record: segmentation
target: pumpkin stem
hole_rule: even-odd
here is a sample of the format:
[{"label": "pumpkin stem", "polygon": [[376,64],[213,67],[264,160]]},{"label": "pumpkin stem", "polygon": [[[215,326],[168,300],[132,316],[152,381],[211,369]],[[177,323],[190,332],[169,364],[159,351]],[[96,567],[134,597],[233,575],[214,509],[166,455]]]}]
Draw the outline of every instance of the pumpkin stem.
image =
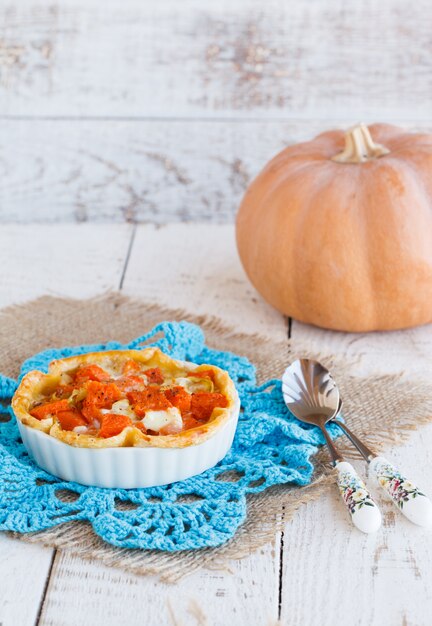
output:
[{"label": "pumpkin stem", "polygon": [[389,150],[384,146],[373,141],[368,128],[365,124],[359,124],[349,129],[345,134],[345,146],[343,151],[331,158],[334,161],[344,163],[362,163],[380,157],[389,153]]}]

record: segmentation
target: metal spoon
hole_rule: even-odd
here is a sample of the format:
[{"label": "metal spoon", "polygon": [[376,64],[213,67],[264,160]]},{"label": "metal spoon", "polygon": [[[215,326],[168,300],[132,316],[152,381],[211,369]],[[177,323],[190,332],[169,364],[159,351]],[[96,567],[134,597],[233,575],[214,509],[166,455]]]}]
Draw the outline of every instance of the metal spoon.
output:
[{"label": "metal spoon", "polygon": [[327,431],[325,425],[337,415],[339,404],[339,392],[329,372],[320,363],[307,359],[300,359],[291,364],[285,371],[282,378],[282,391],[285,403],[293,415],[302,421],[319,427],[324,436],[332,458],[333,463],[338,473],[337,483],[342,497],[351,515],[353,522],[358,529],[367,533],[377,531],[381,524],[381,514],[377,506],[372,499],[365,485],[355,471],[352,465],[346,462],[338,451]]},{"label": "metal spoon", "polygon": [[383,457],[376,454],[363,442],[343,423],[336,418],[341,414],[342,405],[342,401],[340,398],[337,412],[332,419],[350,440],[366,461],[376,480],[400,511],[412,522],[420,526],[428,526],[432,524],[432,503],[428,497],[417,488],[415,484],[405,478],[396,467]]}]

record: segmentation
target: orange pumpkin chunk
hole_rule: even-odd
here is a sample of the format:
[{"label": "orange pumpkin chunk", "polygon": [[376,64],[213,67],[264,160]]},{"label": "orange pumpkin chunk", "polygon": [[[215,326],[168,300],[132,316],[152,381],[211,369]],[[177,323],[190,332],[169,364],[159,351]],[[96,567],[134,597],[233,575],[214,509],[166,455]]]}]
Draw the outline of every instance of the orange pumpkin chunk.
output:
[{"label": "orange pumpkin chunk", "polygon": [[191,413],[193,418],[202,421],[208,420],[210,418],[214,408],[219,407],[225,408],[228,403],[227,398],[221,393],[199,392],[192,394],[191,405]]},{"label": "orange pumpkin chunk", "polygon": [[199,421],[193,417],[189,414],[183,416],[183,430],[188,430],[196,427],[202,425],[202,422]]},{"label": "orange pumpkin chunk", "polygon": [[138,389],[142,388],[144,385],[143,379],[137,376],[132,375],[128,375],[115,380],[114,383],[121,391],[125,392],[129,392]]},{"label": "orange pumpkin chunk", "polygon": [[87,423],[83,416],[77,409],[72,408],[66,411],[62,411],[57,414],[57,418],[63,430],[72,431],[75,427],[80,426],[86,425]]},{"label": "orange pumpkin chunk", "polygon": [[132,359],[128,359],[124,364],[122,372],[124,376],[128,376],[128,375],[136,373],[140,371],[140,367],[138,363]]},{"label": "orange pumpkin chunk", "polygon": [[98,436],[104,438],[108,438],[119,434],[128,426],[132,425],[132,422],[128,416],[124,415],[113,414],[107,413],[109,414],[104,414],[101,418],[101,427],[99,431]]},{"label": "orange pumpkin chunk", "polygon": [[80,366],[75,374],[74,381],[78,385],[90,380],[99,382],[106,381],[110,380],[110,375],[100,367],[94,364],[89,365],[84,365]]},{"label": "orange pumpkin chunk", "polygon": [[74,385],[70,384],[66,384],[62,385],[59,385],[56,389],[54,394],[56,398],[60,398],[69,397],[75,388]]},{"label": "orange pumpkin chunk", "polygon": [[70,406],[67,400],[63,399],[52,402],[49,402],[34,408],[30,411],[30,415],[40,420],[45,419],[49,415],[55,415],[61,411],[66,411],[70,409]]},{"label": "orange pumpkin chunk", "polygon": [[87,395],[83,402],[82,408],[82,412],[85,418],[91,422],[95,419],[100,419],[101,415],[100,410],[104,408],[111,408],[112,404],[123,397],[121,390],[113,383],[103,383],[95,381],[90,381],[86,383]]},{"label": "orange pumpkin chunk", "polygon": [[171,404],[179,409],[182,414],[190,410],[191,402],[191,395],[186,391],[184,387],[180,386],[176,386],[169,389],[165,390],[164,394]]},{"label": "orange pumpkin chunk", "polygon": [[144,373],[147,378],[149,383],[156,384],[160,384],[164,382],[164,377],[162,372],[160,368],[156,367],[157,368],[152,368],[144,371]]},{"label": "orange pumpkin chunk", "polygon": [[149,387],[142,391],[134,391],[127,393],[127,397],[133,408],[133,409],[137,416],[141,417],[145,415],[146,410],[164,410],[173,406],[164,394],[157,388]]},{"label": "orange pumpkin chunk", "polygon": [[143,423],[142,422],[138,422],[133,425],[138,429],[145,434],[147,434],[147,430]]}]

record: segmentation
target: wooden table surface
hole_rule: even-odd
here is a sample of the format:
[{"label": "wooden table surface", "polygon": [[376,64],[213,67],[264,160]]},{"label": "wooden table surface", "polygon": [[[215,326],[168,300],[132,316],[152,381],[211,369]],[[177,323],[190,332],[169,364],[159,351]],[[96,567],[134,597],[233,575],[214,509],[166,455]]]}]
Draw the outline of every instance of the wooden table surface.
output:
[{"label": "wooden table surface", "polygon": [[[233,217],[248,182],[277,150],[333,126],[345,127],[357,122],[387,121],[411,128],[432,129],[432,9],[429,1],[359,0],[219,0],[210,4],[196,0],[145,2],[141,0],[4,0],[0,6],[0,307],[29,300],[44,293],[82,298],[115,289],[140,298],[222,317],[231,326],[285,340],[288,336],[288,321],[264,303],[245,278],[235,251]],[[232,566],[232,572],[198,572],[174,586],[143,578],[0,535],[0,626],[146,625],[203,626],[267,626],[278,622],[287,626],[430,626],[432,610],[432,533],[412,526],[384,502],[385,525],[375,536],[363,536],[349,524],[335,489],[330,496],[302,507],[272,544]],[[413,374],[431,372],[432,327],[387,334],[354,335],[322,331],[292,321],[290,335],[299,346],[306,340],[322,351],[359,357],[358,374],[409,370]],[[432,425],[414,434],[408,444],[391,451],[391,457],[427,490],[432,491]]]},{"label": "wooden table surface", "polygon": [[[151,578],[142,578],[0,535],[0,623],[4,626],[74,626],[84,623],[107,626],[128,625],[224,625],[229,624],[268,626],[280,618],[283,625],[391,625],[429,626],[432,607],[432,532],[414,527],[380,498],[385,517],[384,527],[374,536],[364,536],[351,526],[335,488],[330,496],[302,507],[272,544],[246,559],[233,563],[232,572],[197,572],[173,587]],[[64,295],[83,298],[112,288],[140,298],[220,316],[230,324],[282,340],[287,339],[287,320],[263,303],[246,280],[235,252],[233,225],[173,224],[163,226],[143,225],[9,225],[1,228],[0,260],[4,277],[0,287],[0,306],[22,302],[43,294]],[[380,335],[348,335],[317,330],[293,321],[291,335],[299,346],[303,340],[313,341],[319,349],[360,357],[359,373],[408,369],[419,372],[431,367],[432,328]],[[408,444],[391,451],[391,457],[422,485],[432,490],[432,425],[414,434]],[[218,249],[219,255],[208,255],[209,250]]]}]

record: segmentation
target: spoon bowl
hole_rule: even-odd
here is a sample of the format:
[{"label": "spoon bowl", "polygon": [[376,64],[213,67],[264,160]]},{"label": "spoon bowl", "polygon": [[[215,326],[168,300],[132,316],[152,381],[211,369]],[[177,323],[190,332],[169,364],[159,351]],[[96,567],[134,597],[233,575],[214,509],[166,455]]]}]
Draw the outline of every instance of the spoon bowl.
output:
[{"label": "spoon bowl", "polygon": [[286,405],[293,415],[302,421],[316,425],[318,421],[325,423],[335,417],[338,411],[339,403],[339,391],[329,371],[318,362],[308,359],[300,359],[293,362],[285,371],[282,378],[282,391]]}]

